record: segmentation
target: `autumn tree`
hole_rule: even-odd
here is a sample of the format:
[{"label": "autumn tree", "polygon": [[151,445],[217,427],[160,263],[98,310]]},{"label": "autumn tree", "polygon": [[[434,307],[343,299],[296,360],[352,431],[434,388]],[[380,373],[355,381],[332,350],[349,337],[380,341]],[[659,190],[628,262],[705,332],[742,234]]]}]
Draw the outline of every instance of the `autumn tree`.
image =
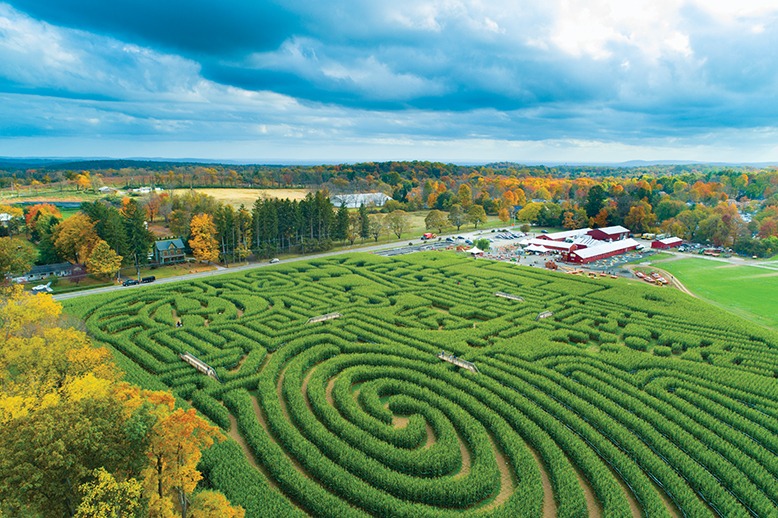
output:
[{"label": "autumn tree", "polygon": [[83,496],[73,518],[97,518],[140,517],[142,509],[141,505],[142,499],[142,484],[133,478],[127,480],[119,481],[110,473],[101,467],[94,471],[94,480],[85,483],[80,486],[79,491]]},{"label": "autumn tree", "polygon": [[472,205],[473,201],[473,197],[472,190],[468,184],[464,183],[459,186],[456,197],[456,203],[462,206],[463,209],[468,209]]},{"label": "autumn tree", "polygon": [[498,218],[501,222],[506,223],[510,221],[510,213],[508,209],[506,208],[500,208],[498,212]]},{"label": "autumn tree", "polygon": [[8,237],[0,237],[0,284],[7,275],[23,274],[28,272],[37,258],[37,253],[34,247],[30,243],[23,239]]},{"label": "autumn tree", "polygon": [[213,262],[217,261],[219,256],[218,243],[215,238],[216,230],[212,217],[208,214],[198,214],[192,217],[190,227],[190,233],[191,237],[188,242],[196,259],[203,262]]},{"label": "autumn tree", "polygon": [[484,207],[480,205],[472,205],[467,212],[467,218],[470,223],[473,223],[475,228],[478,228],[479,223],[486,223],[487,217]]},{"label": "autumn tree", "polygon": [[356,240],[359,236],[360,228],[361,225],[359,215],[358,213],[353,212],[349,214],[348,222],[345,239],[349,242],[350,245],[353,245]]},{"label": "autumn tree", "polygon": [[535,202],[531,202],[524,206],[517,214],[517,220],[526,222],[531,223],[536,223],[537,221],[540,210],[544,205],[541,203]]},{"label": "autumn tree", "polygon": [[148,195],[143,202],[143,206],[145,209],[148,221],[153,223],[155,218],[159,215],[162,202],[162,197],[157,192],[153,192]]},{"label": "autumn tree", "polygon": [[656,224],[656,217],[652,210],[652,206],[647,202],[641,199],[641,201],[632,206],[624,220],[624,225],[634,233],[643,233],[649,231]]},{"label": "autumn tree", "polygon": [[395,210],[385,216],[385,223],[388,229],[392,231],[397,237],[399,239],[401,238],[403,233],[407,231],[410,224],[410,220],[408,214],[402,210]]},{"label": "autumn tree", "polygon": [[108,276],[116,272],[121,268],[122,256],[118,255],[105,240],[99,240],[87,259],[86,264],[88,271],[93,274],[100,276],[104,275]]},{"label": "autumn tree", "polygon": [[[7,290],[0,299],[0,324],[4,337],[0,353],[0,487],[0,514],[14,516],[133,517],[149,501],[149,510],[153,516],[172,516],[172,511],[187,517],[188,499],[201,477],[196,468],[201,449],[209,446],[220,434],[193,410],[175,410],[175,399],[171,393],[146,391],[118,381],[118,372],[107,349],[93,347],[85,333],[59,324],[60,307],[49,295],[32,295],[15,286]],[[218,497],[194,498],[193,510],[222,508],[225,516],[242,516],[242,510],[232,508]],[[170,511],[166,514],[156,513],[160,509]]]},{"label": "autumn tree", "polygon": [[425,228],[428,230],[435,230],[440,234],[444,228],[448,226],[447,214],[439,210],[431,210],[425,218]]},{"label": "autumn tree", "polygon": [[465,224],[468,220],[467,218],[467,214],[460,204],[453,204],[450,208],[448,215],[448,220],[451,224],[451,225],[456,227],[458,232],[461,226]]},{"label": "autumn tree", "polygon": [[223,438],[216,427],[197,415],[194,409],[175,409],[170,405],[161,405],[157,411],[158,419],[152,430],[148,452],[150,463],[143,473],[143,485],[150,494],[149,507],[151,516],[171,516],[171,508],[178,509],[182,518],[188,518],[189,498],[202,476],[196,468],[202,454],[201,450],[210,447],[214,441]]},{"label": "autumn tree", "polygon": [[240,507],[232,507],[224,495],[218,492],[207,490],[197,492],[194,496],[190,510],[189,518],[244,518],[246,512]]},{"label": "autumn tree", "polygon": [[384,215],[380,214],[370,214],[369,217],[369,235],[373,237],[376,243],[382,234],[385,228],[384,221]]},{"label": "autumn tree", "polygon": [[94,228],[95,224],[86,214],[80,212],[61,222],[56,228],[54,235],[54,244],[60,256],[75,263],[79,263],[85,260],[99,240],[99,238]]}]

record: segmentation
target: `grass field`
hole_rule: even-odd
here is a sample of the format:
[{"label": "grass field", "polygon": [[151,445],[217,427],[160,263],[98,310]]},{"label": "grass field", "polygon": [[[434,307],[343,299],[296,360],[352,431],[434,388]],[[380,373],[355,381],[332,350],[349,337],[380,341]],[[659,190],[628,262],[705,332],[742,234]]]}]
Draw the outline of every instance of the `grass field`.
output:
[{"label": "grass field", "polygon": [[[249,209],[250,209],[258,197],[276,198],[296,200],[302,200],[312,190],[308,189],[259,189],[237,188],[196,188],[195,191],[212,196],[221,202],[230,204],[237,208],[242,204]],[[180,193],[185,191],[183,188],[171,191],[173,193]]]},{"label": "grass field", "polygon": [[703,259],[690,258],[657,263],[656,266],[668,271],[675,276],[694,294],[738,315],[763,325],[778,329],[778,271],[750,266],[732,265],[725,263]]},{"label": "grass field", "polygon": [[[151,285],[66,301],[65,310],[84,319],[91,337],[111,347],[127,378],[148,388],[170,388],[182,404],[192,404],[233,438],[208,449],[201,463],[207,482],[247,510],[247,516],[563,516],[711,516],[714,507],[720,516],[776,516],[778,505],[778,335],[676,291],[605,278],[593,280],[499,262],[473,260],[450,252],[429,252],[391,258],[359,253],[295,262],[185,282]],[[178,358],[187,351],[213,367],[218,377],[202,376]],[[473,363],[478,373],[458,367],[457,359]],[[322,322],[313,317],[336,314]]]}]

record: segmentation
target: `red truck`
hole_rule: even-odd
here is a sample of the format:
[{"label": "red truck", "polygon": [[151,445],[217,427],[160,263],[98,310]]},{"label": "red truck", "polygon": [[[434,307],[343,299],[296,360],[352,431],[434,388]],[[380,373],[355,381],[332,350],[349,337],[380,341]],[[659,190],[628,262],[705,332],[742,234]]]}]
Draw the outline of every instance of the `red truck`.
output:
[{"label": "red truck", "polygon": [[421,238],[423,240],[428,240],[436,238],[437,236],[436,234],[427,232],[429,233],[424,233]]}]

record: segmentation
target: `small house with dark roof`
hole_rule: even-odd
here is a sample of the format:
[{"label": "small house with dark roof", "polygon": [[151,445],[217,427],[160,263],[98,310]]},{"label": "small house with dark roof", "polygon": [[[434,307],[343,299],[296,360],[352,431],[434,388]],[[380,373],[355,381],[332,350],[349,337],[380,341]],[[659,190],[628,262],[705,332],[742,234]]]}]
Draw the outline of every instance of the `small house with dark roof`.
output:
[{"label": "small house with dark roof", "polygon": [[159,240],[155,242],[153,251],[154,257],[154,261],[159,264],[168,264],[182,262],[185,260],[185,246],[181,238]]},{"label": "small house with dark roof", "polygon": [[29,272],[22,276],[12,279],[16,282],[28,282],[41,280],[51,276],[62,277],[80,277],[86,275],[86,267],[82,264],[74,264],[67,262],[33,266]]}]

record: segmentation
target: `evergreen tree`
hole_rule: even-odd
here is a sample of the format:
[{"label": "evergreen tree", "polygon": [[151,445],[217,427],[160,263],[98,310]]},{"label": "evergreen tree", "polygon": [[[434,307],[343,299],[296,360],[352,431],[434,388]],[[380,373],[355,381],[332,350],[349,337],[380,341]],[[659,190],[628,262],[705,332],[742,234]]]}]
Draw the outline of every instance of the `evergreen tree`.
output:
[{"label": "evergreen tree", "polygon": [[345,240],[347,236],[349,225],[349,210],[343,202],[338,210],[336,220],[331,237],[335,240]]},{"label": "evergreen tree", "polygon": [[359,236],[363,241],[369,237],[370,237],[370,223],[367,210],[363,202],[359,208],[359,215],[360,227]]},{"label": "evergreen tree", "polygon": [[154,235],[146,228],[145,215],[145,211],[141,209],[135,200],[130,199],[123,209],[124,223],[127,241],[129,255],[137,270],[139,271],[140,265],[148,263],[148,254],[154,242]]}]

